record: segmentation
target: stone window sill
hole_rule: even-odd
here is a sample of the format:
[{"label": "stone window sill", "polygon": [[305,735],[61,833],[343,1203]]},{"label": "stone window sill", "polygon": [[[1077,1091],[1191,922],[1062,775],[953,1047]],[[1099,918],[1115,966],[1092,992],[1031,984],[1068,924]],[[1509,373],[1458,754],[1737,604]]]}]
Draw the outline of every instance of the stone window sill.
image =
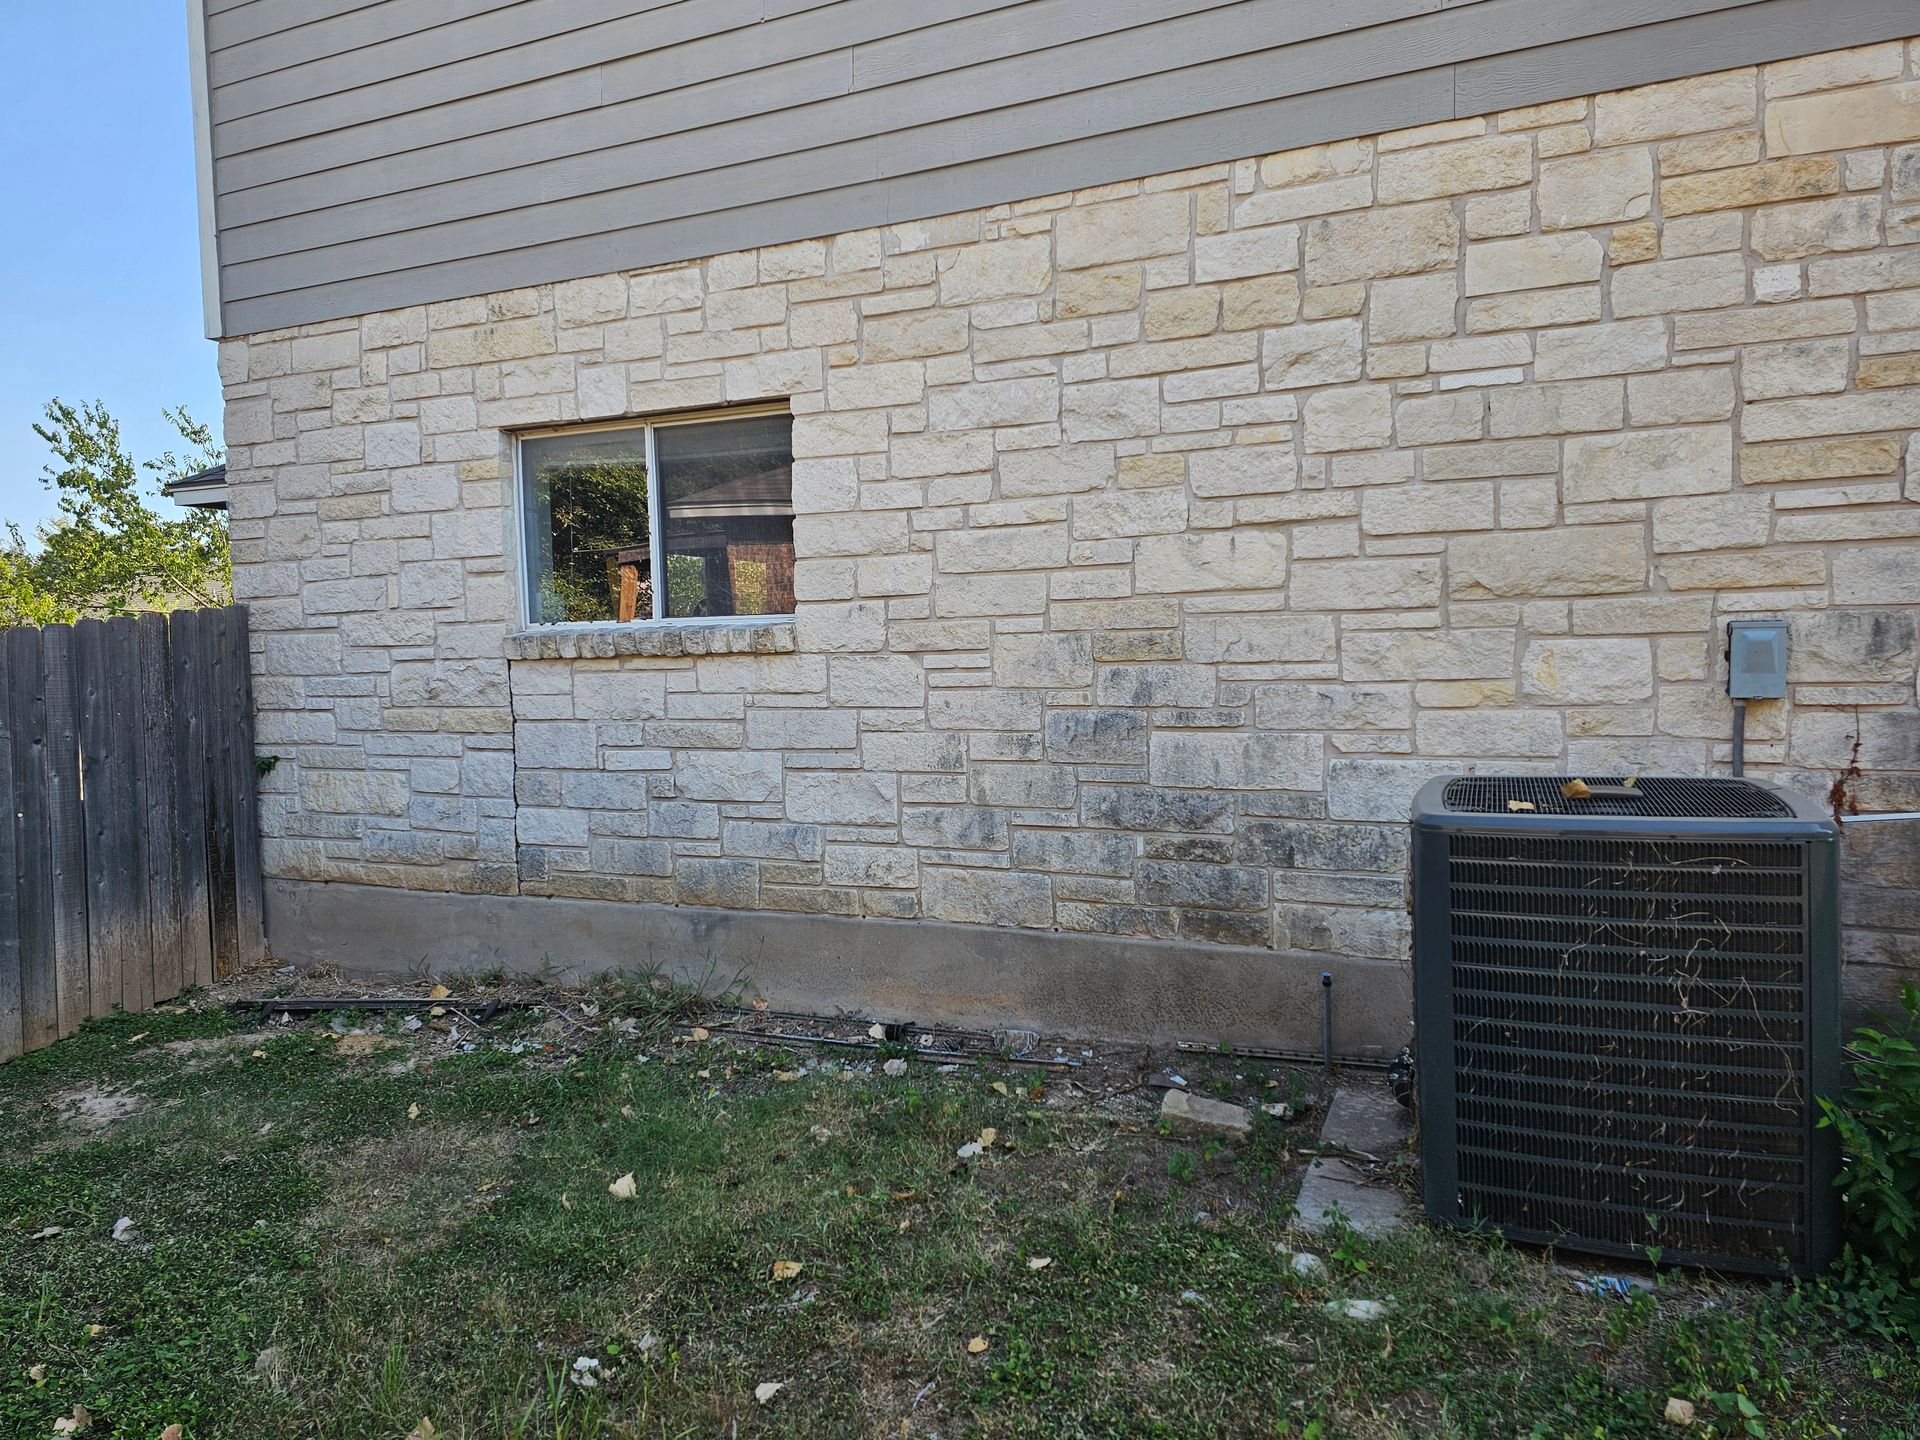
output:
[{"label": "stone window sill", "polygon": [[638,657],[676,658],[711,655],[792,653],[797,648],[793,618],[784,616],[749,622],[670,621],[606,627],[545,627],[508,634],[505,653],[511,660],[557,660]]}]

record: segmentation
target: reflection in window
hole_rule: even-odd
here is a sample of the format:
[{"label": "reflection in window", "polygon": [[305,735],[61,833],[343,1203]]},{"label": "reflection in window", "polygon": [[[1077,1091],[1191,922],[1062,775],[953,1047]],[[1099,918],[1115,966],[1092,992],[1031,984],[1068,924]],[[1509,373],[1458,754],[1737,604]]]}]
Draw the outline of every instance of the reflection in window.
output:
[{"label": "reflection in window", "polygon": [[791,613],[794,607],[791,480],[791,418],[780,415],[660,427],[654,436],[665,514],[666,613],[670,618]]},{"label": "reflection in window", "polygon": [[764,414],[541,436],[523,441],[521,460],[530,618],[533,623],[588,623],[792,613],[794,607],[791,478],[791,416]]}]

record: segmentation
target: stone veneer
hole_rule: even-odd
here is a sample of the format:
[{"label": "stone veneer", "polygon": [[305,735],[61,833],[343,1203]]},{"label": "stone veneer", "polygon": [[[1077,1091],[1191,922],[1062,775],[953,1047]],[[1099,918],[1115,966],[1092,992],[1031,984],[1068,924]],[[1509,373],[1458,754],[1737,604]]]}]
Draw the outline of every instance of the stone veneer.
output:
[{"label": "stone veneer", "polygon": [[[261,749],[284,757],[262,801],[268,874],[287,879],[958,921],[1397,958],[1406,951],[1406,806],[1422,779],[1464,768],[1700,773],[1729,759],[1722,634],[1731,615],[1793,618],[1791,698],[1751,707],[1751,768],[1823,792],[1854,758],[1865,808],[1920,808],[1916,643],[1920,558],[1920,43],[1888,44],[1250,159],[894,227],[246,337],[222,346],[237,595],[253,607]],[[792,401],[799,613],[788,625],[513,637],[512,429],[776,398]],[[1920,966],[1920,836],[1885,825],[1851,835],[1845,913],[1856,994]]]}]

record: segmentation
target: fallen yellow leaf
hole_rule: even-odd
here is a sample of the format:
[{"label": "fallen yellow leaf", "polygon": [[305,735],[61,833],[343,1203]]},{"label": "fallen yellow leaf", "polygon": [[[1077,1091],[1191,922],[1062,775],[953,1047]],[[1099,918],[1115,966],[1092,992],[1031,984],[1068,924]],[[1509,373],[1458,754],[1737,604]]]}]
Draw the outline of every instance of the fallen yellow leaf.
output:
[{"label": "fallen yellow leaf", "polygon": [[562,1192],[560,1199],[563,1209],[570,1212],[573,1207],[569,1194],[566,1192]]},{"label": "fallen yellow leaf", "polygon": [[42,1363],[37,1363],[29,1367],[27,1374],[37,1388],[44,1384],[46,1375],[46,1365]]},{"label": "fallen yellow leaf", "polygon": [[444,984],[435,984],[430,991],[429,998],[437,1000],[450,997],[450,990]]},{"label": "fallen yellow leaf", "polygon": [[637,1183],[633,1172],[628,1172],[609,1184],[608,1191],[616,1201],[629,1201],[637,1196]]},{"label": "fallen yellow leaf", "polygon": [[690,1038],[697,1042],[702,1042],[710,1039],[710,1031],[703,1027],[696,1026],[691,1029]]},{"label": "fallen yellow leaf", "polygon": [[1591,798],[1591,789],[1583,779],[1575,778],[1569,780],[1560,787],[1563,797],[1569,799],[1584,799]]},{"label": "fallen yellow leaf", "polygon": [[146,1038],[150,1032],[143,1031],[135,1034],[129,1037],[126,1043],[130,1045],[138,1042]]},{"label": "fallen yellow leaf", "polygon": [[979,1142],[983,1149],[991,1148],[998,1139],[997,1127],[984,1127],[979,1133]]},{"label": "fallen yellow leaf", "polygon": [[994,1081],[990,1087],[994,1092],[1003,1096],[1010,1097],[1011,1093],[1008,1086],[1002,1081]]},{"label": "fallen yellow leaf", "polygon": [[420,1117],[421,1111],[420,1107],[416,1102],[408,1106],[407,1117],[411,1120],[416,1120]]},{"label": "fallen yellow leaf", "polygon": [[797,1081],[800,1077],[799,1072],[791,1071],[774,1071],[774,1079],[780,1083],[791,1083]]},{"label": "fallen yellow leaf", "polygon": [[772,1277],[775,1281],[785,1281],[795,1279],[801,1274],[803,1267],[801,1262],[789,1260],[778,1260],[772,1263],[771,1271]]},{"label": "fallen yellow leaf", "polygon": [[1536,810],[1536,806],[1532,802],[1517,800],[1510,800],[1507,807],[1510,812],[1532,812]]},{"label": "fallen yellow leaf", "polygon": [[966,1343],[966,1352],[971,1355],[979,1355],[985,1353],[989,1347],[989,1342],[985,1337],[976,1335]]},{"label": "fallen yellow leaf", "polygon": [[184,1433],[183,1428],[179,1423],[172,1423],[165,1427],[160,1433],[158,1440],[181,1440]]},{"label": "fallen yellow leaf", "polygon": [[260,1059],[266,1058],[266,1052],[261,1049],[256,1049],[251,1052],[251,1058]]},{"label": "fallen yellow leaf", "polygon": [[423,1417],[419,1423],[409,1435],[406,1440],[436,1440],[438,1433],[437,1429],[428,1417]]}]

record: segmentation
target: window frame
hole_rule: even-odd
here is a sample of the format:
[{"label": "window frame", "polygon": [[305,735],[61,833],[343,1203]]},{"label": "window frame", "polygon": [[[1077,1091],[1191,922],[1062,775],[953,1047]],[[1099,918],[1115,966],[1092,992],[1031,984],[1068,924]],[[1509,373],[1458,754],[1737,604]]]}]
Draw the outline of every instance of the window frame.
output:
[{"label": "window frame", "polygon": [[[547,425],[510,432],[513,451],[512,482],[512,524],[519,630],[529,633],[588,632],[628,632],[645,629],[792,624],[793,612],[754,615],[675,617],[660,614],[628,621],[547,621],[536,619],[525,471],[525,446],[528,441],[565,435],[594,435],[641,430],[648,485],[650,573],[656,578],[666,575],[666,531],[662,521],[664,503],[655,442],[656,429],[777,415],[792,417],[790,403],[775,401],[722,406],[652,415]],[[657,610],[667,604],[667,589],[656,581],[653,594]]]}]

